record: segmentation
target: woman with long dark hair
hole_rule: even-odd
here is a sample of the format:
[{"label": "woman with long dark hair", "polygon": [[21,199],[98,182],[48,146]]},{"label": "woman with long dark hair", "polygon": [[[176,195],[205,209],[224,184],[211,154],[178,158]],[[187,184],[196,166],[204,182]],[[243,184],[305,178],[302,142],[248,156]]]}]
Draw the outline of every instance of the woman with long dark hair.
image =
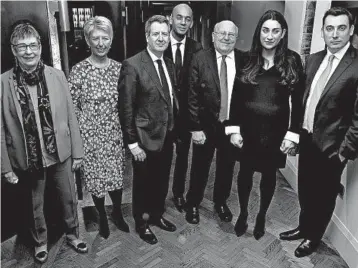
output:
[{"label": "woman with long dark hair", "polygon": [[[303,70],[300,56],[288,48],[288,25],[282,14],[274,10],[269,10],[260,18],[253,37],[252,48],[245,54],[243,67],[236,75],[239,82],[233,92],[230,113],[230,125],[227,132],[231,135],[231,143],[236,147],[240,148],[240,171],[238,177],[238,191],[240,206],[240,214],[235,226],[237,236],[243,235],[248,227],[247,221],[248,215],[248,203],[253,181],[253,175],[255,171],[262,174],[260,185],[260,207],[253,232],[255,239],[259,239],[264,235],[266,214],[274,194],[276,183],[276,169],[285,167],[286,154],[294,154],[298,138],[300,106],[300,97],[304,88],[301,83],[303,82]],[[291,97],[291,110],[289,101]]]}]

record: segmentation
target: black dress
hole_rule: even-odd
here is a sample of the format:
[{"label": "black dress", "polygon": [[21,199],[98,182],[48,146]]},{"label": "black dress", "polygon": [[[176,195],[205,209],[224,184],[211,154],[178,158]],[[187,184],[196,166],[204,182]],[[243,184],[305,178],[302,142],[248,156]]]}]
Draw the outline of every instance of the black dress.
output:
[{"label": "black dress", "polygon": [[[301,105],[300,97],[304,89],[301,82],[292,87],[280,84],[280,73],[275,66],[267,70],[262,68],[256,78],[257,84],[246,84],[238,80],[232,96],[230,114],[230,125],[240,126],[240,131],[243,138],[243,146],[240,155],[240,161],[243,166],[246,162],[257,171],[261,172],[271,167],[281,168],[285,166],[286,159],[286,155],[280,151],[280,146],[288,130],[298,134],[299,126],[299,120]],[[295,55],[300,65],[300,73],[302,73],[302,65],[299,56]],[[291,101],[292,109],[290,109],[290,96],[292,97]],[[291,123],[289,127],[290,117],[291,115]],[[301,75],[300,81],[303,80]]]}]

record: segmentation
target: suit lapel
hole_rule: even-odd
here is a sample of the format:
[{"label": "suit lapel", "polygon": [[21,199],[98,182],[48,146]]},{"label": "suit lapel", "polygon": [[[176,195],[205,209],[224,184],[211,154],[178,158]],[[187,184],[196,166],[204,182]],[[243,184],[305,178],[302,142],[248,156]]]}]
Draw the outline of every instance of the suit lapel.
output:
[{"label": "suit lapel", "polygon": [[212,70],[212,74],[218,90],[220,91],[220,84],[218,72],[218,68],[217,63],[215,49],[212,48],[209,52],[209,57],[206,58],[208,68]]},{"label": "suit lapel", "polygon": [[[52,117],[52,118],[55,123],[56,107],[55,103],[58,102],[58,97],[56,96],[56,92],[58,92],[58,90],[54,88],[51,90],[48,89],[49,99],[50,100]],[[56,83],[54,79],[54,75],[51,71],[50,69],[45,66],[44,73],[46,83],[47,87],[56,87],[56,85],[58,85],[58,83]]]},{"label": "suit lapel", "polygon": [[173,63],[166,58],[164,56],[164,59],[168,72],[170,78],[170,82],[172,87],[172,90],[173,100],[178,110],[179,110],[179,102],[178,102],[176,89],[177,89],[175,76],[175,72]]},{"label": "suit lapel", "polygon": [[161,95],[166,102],[168,102],[167,98],[166,98],[164,93],[162,89],[162,84],[161,86],[160,80],[153,62],[147,51],[148,50],[146,50],[142,52],[142,59],[143,67],[147,72],[156,86]]},{"label": "suit lapel", "polygon": [[183,66],[188,66],[192,57],[193,46],[190,39],[187,37],[184,49],[184,57]]},{"label": "suit lapel", "polygon": [[322,93],[320,98],[322,98],[324,97],[335,82],[349,66],[353,62],[353,58],[351,56],[351,50],[349,49],[345,54],[335,70],[330,78],[327,83]]},{"label": "suit lapel", "polygon": [[166,57],[172,60],[173,60],[172,51],[171,43],[169,43],[168,47],[164,52],[164,57]]},{"label": "suit lapel", "polygon": [[16,111],[17,114],[22,127],[23,127],[23,120],[21,108],[18,99],[16,91],[14,87],[13,75],[13,71],[12,70],[9,76],[9,82],[10,88],[14,103]]},{"label": "suit lapel", "polygon": [[317,54],[314,58],[310,59],[311,64],[312,62],[311,66],[307,67],[306,73],[307,77],[306,89],[303,98],[303,104],[305,104],[309,95],[311,89],[311,85],[314,78],[319,68],[319,67],[323,60],[326,54],[326,51],[321,51],[321,52]]}]

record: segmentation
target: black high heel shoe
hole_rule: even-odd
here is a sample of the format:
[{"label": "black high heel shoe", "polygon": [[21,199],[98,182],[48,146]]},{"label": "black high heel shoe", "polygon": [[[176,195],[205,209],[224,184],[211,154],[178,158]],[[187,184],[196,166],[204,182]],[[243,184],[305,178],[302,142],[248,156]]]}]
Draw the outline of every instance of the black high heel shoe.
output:
[{"label": "black high heel shoe", "polygon": [[240,214],[240,215],[235,225],[234,230],[236,234],[237,237],[239,237],[243,235],[247,230],[248,228],[247,219],[248,215],[246,214]]},{"label": "black high heel shoe", "polygon": [[262,216],[259,214],[256,219],[256,221],[253,233],[255,239],[258,240],[262,237],[264,236],[265,232],[265,216]]}]

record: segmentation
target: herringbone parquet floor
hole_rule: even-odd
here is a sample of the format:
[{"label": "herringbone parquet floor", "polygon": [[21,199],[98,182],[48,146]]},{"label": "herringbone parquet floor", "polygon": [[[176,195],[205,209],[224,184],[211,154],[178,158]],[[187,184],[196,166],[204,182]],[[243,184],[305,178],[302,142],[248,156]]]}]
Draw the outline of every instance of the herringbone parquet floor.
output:
[{"label": "herringbone parquet floor", "polygon": [[[131,167],[128,166],[125,186],[123,210],[126,220],[130,226],[130,234],[124,233],[118,230],[112,220],[110,214],[111,208],[109,198],[106,199],[111,234],[107,241],[98,235],[95,215],[90,196],[85,194],[84,200],[79,202],[79,211],[81,235],[88,243],[90,250],[87,255],[79,255],[69,248],[62,237],[55,239],[50,246],[49,261],[42,267],[61,268],[88,267],[105,268],[181,268],[267,268],[348,268],[348,266],[326,239],[320,246],[317,252],[308,257],[298,259],[294,257],[293,252],[298,245],[299,241],[289,242],[279,241],[278,234],[282,231],[296,227],[299,209],[297,196],[284,179],[281,174],[277,172],[277,186],[275,196],[268,213],[265,236],[258,241],[253,238],[252,231],[258,207],[259,197],[258,186],[260,175],[255,173],[254,185],[250,201],[249,228],[247,234],[237,239],[233,227],[239,214],[236,184],[236,176],[239,166],[237,162],[232,191],[228,204],[234,215],[233,221],[229,223],[222,223],[214,212],[212,200],[213,180],[215,165],[212,166],[205,198],[201,205],[200,210],[201,220],[199,225],[190,225],[185,221],[184,214],[177,211],[171,201],[172,193],[169,192],[165,217],[176,224],[178,230],[174,233],[167,233],[156,227],[152,227],[153,232],[157,235],[159,243],[155,245],[149,245],[142,241],[135,232],[133,219],[131,215]],[[2,268],[15,267],[41,267],[33,261],[32,250],[26,242],[14,237],[2,243],[1,254],[1,264]]]}]

